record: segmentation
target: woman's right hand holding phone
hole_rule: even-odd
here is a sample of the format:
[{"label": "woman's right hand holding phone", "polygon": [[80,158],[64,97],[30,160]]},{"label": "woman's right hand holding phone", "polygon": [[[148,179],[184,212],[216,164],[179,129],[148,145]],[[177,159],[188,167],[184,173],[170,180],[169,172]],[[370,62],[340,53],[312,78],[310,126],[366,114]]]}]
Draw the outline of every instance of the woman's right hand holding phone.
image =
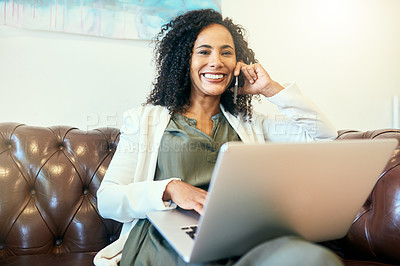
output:
[{"label": "woman's right hand holding phone", "polygon": [[279,92],[285,88],[278,83],[272,80],[267,71],[263,68],[261,64],[257,63],[249,65],[242,62],[238,62],[235,68],[234,72],[234,76],[238,76],[242,72],[245,79],[245,83],[243,87],[239,89],[238,94],[261,94],[267,97],[271,97]]}]

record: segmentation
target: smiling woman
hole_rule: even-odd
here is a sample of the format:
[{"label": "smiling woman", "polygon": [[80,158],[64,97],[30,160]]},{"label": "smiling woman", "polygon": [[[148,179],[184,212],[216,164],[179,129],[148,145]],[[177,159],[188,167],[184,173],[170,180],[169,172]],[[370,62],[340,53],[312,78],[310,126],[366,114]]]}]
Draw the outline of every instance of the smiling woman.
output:
[{"label": "smiling woman", "polygon": [[[336,130],[316,107],[304,97],[294,83],[283,86],[273,80],[262,66],[256,60],[243,35],[244,29],[216,11],[207,9],[188,12],[176,18],[164,26],[157,36],[155,53],[157,72],[153,90],[144,105],[126,112],[117,151],[114,156],[98,191],[98,207],[102,216],[124,222],[120,240],[96,254],[95,265],[115,265],[121,258],[120,265],[187,265],[146,218],[146,213],[153,210],[161,211],[179,207],[186,210],[193,210],[202,215],[207,196],[207,190],[221,144],[231,141],[241,141],[245,143],[263,143],[267,141],[302,141],[331,140],[337,138]],[[340,261],[329,251],[319,246],[304,241],[297,236],[284,236],[265,242],[241,257],[228,258],[222,262],[209,262],[210,265],[220,264],[255,265],[276,265],[277,260],[283,265],[341,265]],[[254,94],[264,96],[279,107],[286,117],[286,121],[273,121],[265,114],[253,113],[251,101]],[[232,90],[234,78],[241,75],[243,80],[235,102]],[[286,130],[276,132],[277,126]]]},{"label": "smiling woman", "polygon": [[209,118],[220,112],[219,104],[221,96],[232,82],[233,76],[233,72],[236,66],[236,57],[233,40],[229,31],[223,26],[219,24],[211,24],[202,30],[195,41],[192,56],[190,62],[191,90],[190,97],[190,104],[185,113],[186,116],[196,120],[198,129],[210,136],[213,126],[213,121]]},{"label": "smiling woman", "polygon": [[232,37],[228,30],[223,26],[218,24],[211,24],[211,25],[203,29],[198,36],[194,44],[194,47],[191,59],[190,68],[192,84],[191,93],[191,102],[198,102],[193,97],[204,97],[210,95],[219,103],[220,97],[232,81],[233,75],[233,71],[236,65],[236,56]]},{"label": "smiling woman", "polygon": [[[220,58],[228,59],[228,57],[237,62],[241,61],[247,64],[257,63],[254,52],[250,49],[244,35],[245,30],[239,25],[234,24],[230,18],[222,19],[221,14],[215,11],[211,11],[207,14],[198,12],[189,12],[184,16],[177,17],[174,21],[165,25],[155,39],[155,59],[157,71],[154,88],[148,98],[147,103],[150,104],[166,106],[171,112],[184,113],[192,103],[190,100],[190,94],[192,87],[193,72],[191,69],[200,59],[213,58],[215,53],[209,54],[212,50],[219,49],[223,49],[224,54],[220,54]],[[233,87],[232,80],[227,77],[224,90],[220,96],[221,102],[231,113],[236,113],[240,112],[251,117],[251,101],[252,97],[249,95],[241,95],[236,105],[232,102],[233,93],[225,88]],[[216,43],[216,38],[207,37],[209,34],[203,34],[198,38],[199,33],[206,30],[209,33],[213,33],[213,37],[218,37],[219,47],[211,47],[211,43],[205,43],[205,38]],[[224,39],[220,38],[219,33],[224,33]],[[213,70],[214,74],[220,72]],[[228,56],[227,52],[233,54]],[[231,49],[226,48],[227,44]],[[196,63],[191,61],[196,59]],[[206,29],[212,26],[212,29]],[[230,75],[233,73],[224,73]]]}]

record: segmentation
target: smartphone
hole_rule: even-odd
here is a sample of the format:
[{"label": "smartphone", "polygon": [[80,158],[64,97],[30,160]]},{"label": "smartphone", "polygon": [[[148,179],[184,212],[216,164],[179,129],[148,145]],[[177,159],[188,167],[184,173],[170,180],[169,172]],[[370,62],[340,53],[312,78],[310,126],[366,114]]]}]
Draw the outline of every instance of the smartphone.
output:
[{"label": "smartphone", "polygon": [[235,78],[234,89],[233,94],[234,92],[233,99],[234,104],[236,104],[237,97],[237,93],[239,84],[239,78],[237,75]]},{"label": "smartphone", "polygon": [[243,80],[242,73],[240,73],[239,76],[235,76],[234,79],[234,87],[233,91],[234,95],[233,96],[233,101],[235,105],[237,100],[237,95],[238,89],[239,87],[243,87],[244,83]]}]

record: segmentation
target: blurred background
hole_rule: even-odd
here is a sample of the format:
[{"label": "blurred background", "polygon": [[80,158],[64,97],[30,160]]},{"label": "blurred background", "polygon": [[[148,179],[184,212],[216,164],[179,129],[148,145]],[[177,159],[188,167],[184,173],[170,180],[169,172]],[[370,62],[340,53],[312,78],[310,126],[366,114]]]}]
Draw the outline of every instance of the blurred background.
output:
[{"label": "blurred background", "polygon": [[[277,0],[221,0],[222,14],[247,28],[249,45],[255,52],[258,60],[267,70],[273,79],[281,83],[296,81],[301,89],[330,119],[337,129],[371,130],[399,126],[394,109],[396,95],[400,97],[400,0]],[[0,122],[10,121],[42,126],[61,125],[75,126],[85,130],[101,127],[121,127],[123,112],[144,102],[151,88],[154,77],[153,56],[153,46],[149,40],[126,40],[44,31],[34,31],[0,25]],[[279,113],[275,107],[264,99],[259,102],[255,101],[256,110],[268,112],[272,115]]]}]

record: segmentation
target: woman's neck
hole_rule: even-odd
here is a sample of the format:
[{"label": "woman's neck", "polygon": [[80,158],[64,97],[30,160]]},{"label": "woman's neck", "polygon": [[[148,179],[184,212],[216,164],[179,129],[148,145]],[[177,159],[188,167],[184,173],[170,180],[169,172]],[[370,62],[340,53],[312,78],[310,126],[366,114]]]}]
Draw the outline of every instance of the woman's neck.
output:
[{"label": "woman's neck", "polygon": [[213,128],[213,122],[211,118],[216,114],[220,112],[219,100],[217,101],[207,101],[203,102],[199,101],[193,101],[187,110],[182,114],[185,116],[192,119],[195,119],[197,123],[197,128],[201,131],[210,136]]},{"label": "woman's neck", "polygon": [[196,117],[200,117],[204,118],[209,119],[213,116],[221,111],[219,105],[219,104],[216,106],[212,106],[208,107],[200,105],[201,106],[192,105],[191,103],[191,106],[182,114],[190,118]]},{"label": "woman's neck", "polygon": [[211,117],[220,112],[220,97],[196,97],[192,94],[190,98],[190,105],[184,114],[185,115],[189,114],[193,115],[197,115],[211,119]]}]

